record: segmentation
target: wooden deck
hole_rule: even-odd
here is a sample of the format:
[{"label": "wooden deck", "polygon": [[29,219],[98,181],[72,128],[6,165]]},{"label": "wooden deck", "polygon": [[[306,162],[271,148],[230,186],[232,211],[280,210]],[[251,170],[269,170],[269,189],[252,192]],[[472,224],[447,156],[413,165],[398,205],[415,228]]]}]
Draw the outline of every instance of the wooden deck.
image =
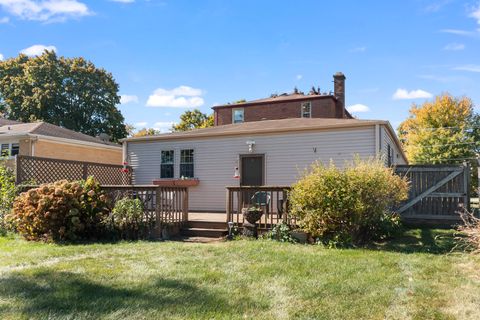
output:
[{"label": "wooden deck", "polygon": [[226,213],[219,213],[199,212],[189,212],[188,215],[188,221],[192,221],[211,222],[222,222],[226,224]]}]

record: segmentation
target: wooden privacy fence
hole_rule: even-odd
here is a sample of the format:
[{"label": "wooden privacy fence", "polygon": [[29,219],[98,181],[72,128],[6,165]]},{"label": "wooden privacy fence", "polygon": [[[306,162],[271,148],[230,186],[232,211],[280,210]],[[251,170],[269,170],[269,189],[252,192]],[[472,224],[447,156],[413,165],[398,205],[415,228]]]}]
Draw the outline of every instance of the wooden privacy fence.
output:
[{"label": "wooden privacy fence", "polygon": [[[105,164],[99,163],[75,161],[71,160],[64,160],[18,155],[16,158],[16,180],[17,184],[28,182],[32,184],[38,184],[54,182],[60,180],[79,180],[88,178],[90,176],[94,176],[97,181],[103,185],[130,185],[132,180],[131,173],[131,168],[120,165]],[[124,169],[129,169],[125,173]]]},{"label": "wooden privacy fence", "polygon": [[404,166],[402,165],[395,168],[396,173],[401,176],[406,176],[410,181],[409,199],[396,210],[405,221],[415,223],[448,224],[453,224],[461,221],[458,212],[462,206],[468,208],[470,204],[469,193],[470,173],[469,166],[441,165],[422,165]]},{"label": "wooden privacy fence", "polygon": [[289,213],[288,192],[290,191],[290,186],[243,186],[237,187],[227,187],[226,204],[227,218],[227,222],[232,222],[239,224],[244,222],[244,218],[242,214],[242,210],[253,206],[257,206],[263,209],[264,213],[258,223],[259,228],[264,229],[270,229],[275,225],[283,222],[292,225],[296,225],[296,219],[291,217]]},{"label": "wooden privacy fence", "polygon": [[101,188],[106,193],[112,204],[123,198],[132,198],[140,199],[143,204],[144,210],[145,218],[149,220],[155,220],[157,226],[164,224],[176,224],[180,225],[188,221],[188,189],[185,187],[166,187],[151,185],[102,185]]}]

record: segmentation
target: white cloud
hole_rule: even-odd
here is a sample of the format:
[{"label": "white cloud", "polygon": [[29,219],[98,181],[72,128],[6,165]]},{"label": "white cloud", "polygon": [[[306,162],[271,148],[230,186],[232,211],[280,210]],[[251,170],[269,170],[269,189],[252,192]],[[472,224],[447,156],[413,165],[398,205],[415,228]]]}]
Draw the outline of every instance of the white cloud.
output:
[{"label": "white cloud", "polygon": [[149,122],[145,122],[146,121],[142,122],[138,122],[134,124],[134,125],[136,129],[141,129],[147,127],[148,123]]},{"label": "white cloud", "polygon": [[38,45],[33,45],[20,51],[20,53],[22,53],[28,56],[34,56],[43,54],[45,50],[52,51],[57,51],[57,48],[54,46],[50,46],[40,45],[36,44]]},{"label": "white cloud", "polygon": [[472,11],[469,15],[469,17],[476,19],[478,24],[480,25],[480,5],[479,3],[478,7],[473,9]]},{"label": "white cloud", "polygon": [[303,75],[299,74],[297,75],[296,76],[296,80],[301,80],[303,77]]},{"label": "white cloud", "polygon": [[411,99],[430,98],[434,95],[426,91],[420,89],[409,91],[405,89],[400,88],[396,90],[397,91],[393,94],[392,98],[396,100]]},{"label": "white cloud", "polygon": [[171,122],[165,121],[163,122],[157,122],[155,123],[153,128],[156,130],[158,130],[163,133],[171,132],[171,129],[174,124],[176,124],[175,122]]},{"label": "white cloud", "polygon": [[204,100],[201,96],[204,92],[200,89],[198,89],[187,86],[179,86],[179,87],[169,90],[161,88],[156,89],[149,97],[147,101],[146,105],[152,107],[171,107],[180,108],[199,107],[204,104]]},{"label": "white cloud", "polygon": [[110,0],[111,2],[126,3],[133,3],[136,1],[134,0]]},{"label": "white cloud", "polygon": [[457,29],[441,29],[440,32],[453,34],[467,36],[473,35],[474,33],[470,31]]},{"label": "white cloud", "polygon": [[120,95],[120,103],[123,104],[134,103],[138,103],[139,101],[138,96],[134,95],[129,95],[123,94],[125,95]]},{"label": "white cloud", "polygon": [[480,73],[480,65],[473,65],[472,64],[468,65],[460,66],[453,68],[453,70],[464,71]]},{"label": "white cloud", "polygon": [[465,49],[465,45],[460,43],[448,43],[443,49],[443,50],[452,51],[458,51],[463,50]]},{"label": "white cloud", "polygon": [[354,113],[369,112],[370,110],[371,109],[367,106],[362,104],[353,104],[355,105],[348,106],[347,109],[350,112]]},{"label": "white cloud", "polygon": [[8,17],[4,17],[0,18],[0,24],[5,24],[9,22],[10,20],[10,18]]},{"label": "white cloud", "polygon": [[0,52],[0,61],[3,61],[4,59],[3,53],[2,55]]},{"label": "white cloud", "polygon": [[364,46],[360,47],[356,47],[351,49],[350,52],[357,52],[362,53],[360,52],[364,52],[368,49]]},{"label": "white cloud", "polygon": [[46,22],[64,21],[69,18],[76,18],[93,14],[92,13],[87,6],[87,5],[77,0],[46,0],[42,1],[28,0],[0,0],[0,5],[4,10],[17,17],[24,20],[30,20]]}]

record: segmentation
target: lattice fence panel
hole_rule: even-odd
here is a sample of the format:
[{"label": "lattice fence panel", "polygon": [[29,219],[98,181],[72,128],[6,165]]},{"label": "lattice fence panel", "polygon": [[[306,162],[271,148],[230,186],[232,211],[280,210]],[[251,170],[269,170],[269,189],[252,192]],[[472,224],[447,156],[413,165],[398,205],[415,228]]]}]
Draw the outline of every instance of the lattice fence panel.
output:
[{"label": "lattice fence panel", "polygon": [[17,156],[16,164],[17,184],[23,183],[38,184],[53,182],[64,179],[69,180],[76,180],[85,179],[89,176],[94,176],[97,181],[101,184],[118,185],[124,185],[131,184],[131,171],[129,167],[127,172],[123,172],[124,167],[120,165],[114,165],[95,163],[76,161],[24,156]]}]

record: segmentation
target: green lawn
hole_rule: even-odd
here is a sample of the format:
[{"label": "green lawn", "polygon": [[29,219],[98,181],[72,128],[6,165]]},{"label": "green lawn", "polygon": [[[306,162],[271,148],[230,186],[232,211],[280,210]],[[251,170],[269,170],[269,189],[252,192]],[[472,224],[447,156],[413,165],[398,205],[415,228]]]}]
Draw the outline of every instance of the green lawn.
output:
[{"label": "green lawn", "polygon": [[480,319],[480,257],[450,251],[453,245],[452,232],[439,230],[409,230],[399,239],[367,249],[326,249],[319,246],[285,244],[267,241],[239,241],[202,244],[175,242],[125,242],[112,244],[60,245],[27,242],[14,238],[0,238],[0,319],[123,319],[127,318],[142,319],[352,319]]}]

